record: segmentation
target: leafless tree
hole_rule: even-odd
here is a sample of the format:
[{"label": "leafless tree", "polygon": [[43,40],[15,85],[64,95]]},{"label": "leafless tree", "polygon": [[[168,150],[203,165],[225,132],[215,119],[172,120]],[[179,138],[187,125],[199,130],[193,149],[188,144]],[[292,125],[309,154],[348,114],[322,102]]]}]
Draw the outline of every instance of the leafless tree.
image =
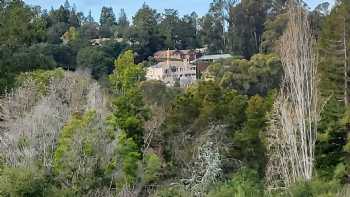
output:
[{"label": "leafless tree", "polygon": [[0,154],[4,156],[6,164],[10,166],[28,166],[36,162],[41,161],[43,166],[50,169],[52,165],[53,155],[56,145],[57,139],[62,128],[74,113],[82,113],[87,110],[94,109],[100,114],[107,114],[106,101],[107,100],[96,82],[94,82],[88,74],[80,73],[65,72],[64,78],[51,78],[45,94],[40,94],[35,82],[29,79],[20,87],[7,94],[4,98],[0,99],[1,107],[0,112],[1,116],[0,127]]},{"label": "leafless tree", "polygon": [[145,134],[144,144],[143,151],[144,153],[147,152],[150,147],[150,146],[154,144],[153,142],[156,137],[159,137],[160,139],[161,131],[160,133],[160,128],[164,121],[166,116],[166,112],[164,107],[162,107],[154,105],[150,107],[152,113],[152,117],[149,121],[145,122],[144,126],[146,131]]},{"label": "leafless tree", "polygon": [[212,184],[217,182],[222,172],[221,165],[221,157],[219,152],[219,148],[217,147],[215,143],[209,141],[201,146],[198,151],[198,156],[192,176],[190,180],[190,191],[196,196],[204,196],[207,191],[208,187]]},{"label": "leafless tree", "polygon": [[345,185],[342,189],[342,190],[337,193],[336,197],[346,197],[350,196],[350,185]]},{"label": "leafless tree", "polygon": [[122,191],[119,192],[117,196],[120,197],[137,197],[137,196],[134,191],[134,189],[132,189],[126,186],[126,187],[123,188]]},{"label": "leafless tree", "polygon": [[[110,112],[108,106],[109,104],[107,96],[97,82],[92,79],[86,72],[79,71],[75,72],[64,72],[63,76],[50,78],[48,83],[44,91],[40,90],[35,80],[29,78],[19,87],[13,90],[4,97],[0,99],[0,155],[4,160],[6,165],[10,167],[29,167],[35,165],[39,165],[49,172],[54,169],[54,158],[61,131],[73,116],[81,116],[89,111],[94,111],[96,116],[83,128],[77,128],[74,132],[71,139],[70,148],[64,157],[64,165],[75,170],[62,170],[55,177],[58,182],[64,187],[73,187],[83,183],[89,183],[94,178],[96,166],[108,166],[115,155],[116,140],[111,139],[108,126],[105,121]],[[117,196],[116,192],[109,188],[94,188],[85,195],[88,196]],[[95,155],[89,155],[84,152],[86,142],[90,143],[94,150]]]},{"label": "leafless tree", "polygon": [[274,189],[281,187],[287,187],[291,184],[299,180],[309,181],[313,176],[315,140],[316,141],[317,124],[319,120],[320,109],[318,81],[316,62],[316,54],[314,50],[314,41],[307,17],[307,13],[297,0],[291,0],[289,3],[289,22],[288,27],[281,39],[280,54],[284,72],[284,78],[279,95],[274,105],[274,110],[270,117],[270,126],[268,132],[268,152],[269,160],[266,173],[267,183],[270,189]]},{"label": "leafless tree", "polygon": [[182,182],[185,183],[185,188],[194,196],[199,196],[197,197],[205,196],[208,191],[209,186],[216,183],[220,178],[222,174],[222,166],[223,168],[222,158],[220,153],[221,149],[220,147],[222,138],[221,140],[218,133],[225,131],[225,127],[222,125],[211,125],[198,141],[193,144],[199,144],[194,152],[192,160],[185,171],[186,176],[191,175],[189,178],[182,179]]},{"label": "leafless tree", "polygon": [[4,97],[0,99],[0,133],[2,133],[2,130],[6,128],[6,124],[10,121],[19,117],[23,117],[38,101],[41,97],[39,95],[39,90],[37,86],[33,80],[29,79],[25,81],[24,81],[23,85],[13,90],[6,94],[5,95]]},{"label": "leafless tree", "polygon": [[349,102],[349,97],[348,88],[349,78],[348,74],[349,70],[348,65],[348,47],[347,28],[347,22],[345,16],[343,18],[343,44],[344,62],[344,98],[345,106],[348,106]]}]

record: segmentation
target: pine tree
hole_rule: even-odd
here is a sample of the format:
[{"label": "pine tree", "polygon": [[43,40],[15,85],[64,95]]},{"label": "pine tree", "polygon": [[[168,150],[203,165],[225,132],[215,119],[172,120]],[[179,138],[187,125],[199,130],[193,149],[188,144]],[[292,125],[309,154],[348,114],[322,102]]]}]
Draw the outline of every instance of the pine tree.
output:
[{"label": "pine tree", "polygon": [[326,19],[320,39],[320,47],[319,45],[320,53],[320,69],[322,77],[321,86],[323,95],[325,96],[334,95],[338,100],[342,100],[347,107],[349,103],[349,67],[348,69],[349,60],[350,32],[350,2],[346,1],[339,1],[336,7],[332,11],[329,17]]},{"label": "pine tree", "polygon": [[86,21],[89,23],[94,23],[94,18],[92,16],[92,12],[90,9],[87,17],[86,16]]},{"label": "pine tree", "polygon": [[122,38],[127,39],[127,38],[129,34],[130,27],[130,23],[128,19],[124,9],[121,9],[119,15],[119,17],[117,23],[117,31],[115,36]]}]

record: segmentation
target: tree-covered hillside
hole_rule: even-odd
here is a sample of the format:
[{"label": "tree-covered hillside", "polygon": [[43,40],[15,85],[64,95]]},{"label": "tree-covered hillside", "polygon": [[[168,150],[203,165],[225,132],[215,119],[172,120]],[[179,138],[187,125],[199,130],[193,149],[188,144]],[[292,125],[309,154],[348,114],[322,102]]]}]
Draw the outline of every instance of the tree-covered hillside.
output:
[{"label": "tree-covered hillside", "polygon": [[[264,197],[286,196],[297,197],[350,197],[350,89],[349,85],[350,25],[350,3],[346,0],[337,0],[333,8],[324,2],[311,11],[302,0],[213,0],[207,14],[199,17],[195,12],[182,16],[175,9],[155,10],[145,3],[130,20],[123,9],[117,15],[112,7],[102,7],[99,21],[95,21],[91,12],[86,15],[68,1],[56,9],[47,10],[28,5],[21,0],[0,0],[0,197],[36,197],[43,196],[140,197]],[[168,57],[171,50],[207,49],[204,55],[230,53],[231,58],[211,61],[197,77],[196,82],[185,88],[172,87],[161,81],[147,78],[147,68],[157,63],[154,53],[160,50],[168,50]]]}]

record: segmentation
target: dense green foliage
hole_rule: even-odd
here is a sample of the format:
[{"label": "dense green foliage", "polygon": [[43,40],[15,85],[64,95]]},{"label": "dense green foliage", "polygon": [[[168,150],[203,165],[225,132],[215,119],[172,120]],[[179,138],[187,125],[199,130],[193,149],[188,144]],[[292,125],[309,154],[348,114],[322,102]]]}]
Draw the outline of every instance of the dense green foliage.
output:
[{"label": "dense green foliage", "polygon": [[40,196],[44,193],[48,186],[46,182],[42,172],[41,172],[36,169],[14,168],[6,168],[2,169],[0,179],[0,192],[1,196]]},{"label": "dense green foliage", "polygon": [[130,186],[135,184],[136,183],[138,167],[139,163],[138,163],[141,157],[141,154],[139,150],[138,144],[136,144],[133,138],[128,138],[126,133],[122,131],[119,135],[118,138],[118,145],[116,148],[118,156],[118,157],[116,161],[117,164],[115,168],[120,169],[121,173],[117,178],[117,186],[120,190],[121,189],[125,186]]},{"label": "dense green foliage", "polygon": [[234,175],[234,178],[221,186],[220,186],[209,194],[208,196],[213,197],[217,197],[242,196],[246,197],[263,196],[262,184],[256,172],[252,170],[246,169],[242,169]]},{"label": "dense green foliage", "polygon": [[282,67],[281,63],[279,59],[276,55],[272,54],[255,54],[250,60],[240,59],[229,60],[210,65],[207,71],[204,75],[205,78],[214,80],[221,84],[222,87],[238,90],[241,94],[245,94],[251,96],[258,94],[263,95],[267,95],[268,91],[272,89],[277,88],[279,84],[281,79]]},{"label": "dense green foliage", "polygon": [[161,163],[161,162],[158,156],[154,153],[149,153],[145,155],[145,165],[146,163],[145,170],[144,174],[145,172],[144,178],[146,183],[150,183],[156,181],[158,181],[160,175]]},{"label": "dense green foliage", "polygon": [[[96,121],[96,113],[92,111],[88,112],[81,117],[78,115],[71,120],[63,129],[59,138],[56,150],[54,154],[53,170],[57,177],[57,180],[77,193],[82,195],[86,191],[100,184],[99,182],[103,180],[103,171],[105,167],[101,161],[98,168],[91,172],[80,170],[79,169],[90,165],[94,166],[98,165],[98,158],[102,156],[98,149],[99,143],[98,137],[106,137],[101,133],[97,133],[99,130],[98,125],[93,121]],[[84,162],[86,164],[80,164]]]},{"label": "dense green foliage", "polygon": [[[255,2],[247,0],[237,3],[221,0],[213,2],[207,15],[201,18],[194,12],[181,18],[176,10],[168,9],[160,13],[144,4],[135,15],[131,26],[124,11],[121,10],[118,18],[111,7],[103,7],[101,12],[100,23],[96,23],[90,13],[86,16],[82,13],[77,11],[68,1],[57,9],[43,10],[37,7],[29,7],[20,0],[4,1],[1,5],[0,24],[1,28],[0,33],[0,74],[0,90],[10,89],[14,83],[13,77],[20,72],[29,71],[39,68],[44,69],[51,69],[57,67],[62,67],[69,70],[74,70],[81,67],[90,69],[95,78],[102,79],[112,72],[113,60],[129,45],[136,53],[136,62],[141,62],[146,60],[158,50],[171,49],[190,49],[207,46],[211,53],[227,52],[249,58],[259,51],[262,47],[270,52],[275,44],[273,43],[283,32],[285,21],[280,19],[279,13],[283,12],[283,6],[275,6],[281,4],[281,0],[274,3],[259,1]],[[103,46],[91,46],[92,39],[107,38],[112,42],[103,42],[99,44]],[[321,20],[316,20],[318,28]],[[274,12],[269,12],[272,8]]]},{"label": "dense green foliage", "polygon": [[91,70],[90,71],[92,75],[95,79],[104,79],[108,74],[112,73],[113,69],[113,64],[115,57],[119,55],[125,48],[125,44],[121,43],[113,42],[107,42],[101,47],[97,47],[89,46],[85,47],[80,50],[79,51],[77,55],[77,64],[78,68]]},{"label": "dense green foliage", "polygon": [[115,128],[125,131],[128,138],[132,138],[137,144],[140,149],[143,142],[143,132],[144,130],[143,125],[148,116],[148,111],[145,106],[143,100],[142,95],[139,88],[139,82],[143,79],[145,74],[142,68],[142,65],[135,65],[134,60],[133,51],[127,51],[117,59],[115,63],[116,67],[113,74],[110,77],[110,81],[113,89],[118,96],[113,103],[113,107],[115,108],[112,119],[113,119]]}]

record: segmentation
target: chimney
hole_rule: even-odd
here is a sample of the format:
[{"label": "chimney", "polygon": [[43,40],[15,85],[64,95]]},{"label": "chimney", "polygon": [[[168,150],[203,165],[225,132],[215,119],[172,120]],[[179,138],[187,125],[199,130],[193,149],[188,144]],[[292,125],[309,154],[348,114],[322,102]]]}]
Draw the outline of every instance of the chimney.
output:
[{"label": "chimney", "polygon": [[170,52],[169,48],[168,47],[167,54],[167,66],[169,66]]}]

